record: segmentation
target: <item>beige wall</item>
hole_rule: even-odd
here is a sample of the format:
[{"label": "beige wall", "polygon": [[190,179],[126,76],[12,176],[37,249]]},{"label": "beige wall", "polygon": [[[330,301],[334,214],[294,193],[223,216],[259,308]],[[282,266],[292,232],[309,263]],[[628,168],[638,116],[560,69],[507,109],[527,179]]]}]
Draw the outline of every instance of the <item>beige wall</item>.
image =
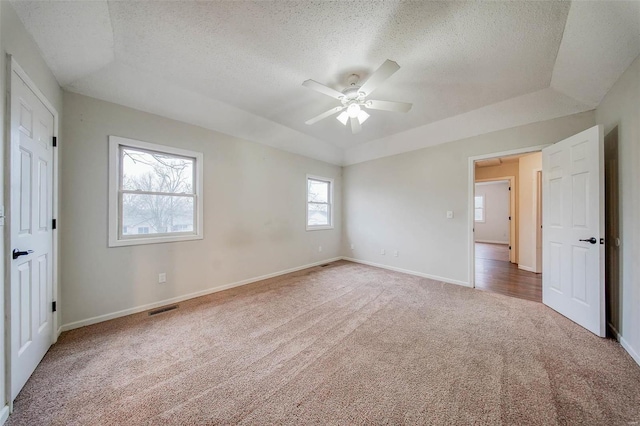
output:
[{"label": "beige wall", "polygon": [[512,189],[515,199],[515,210],[512,214],[512,220],[514,223],[515,232],[514,233],[514,243],[512,246],[512,250],[515,263],[518,262],[519,223],[518,222],[518,186],[519,170],[518,161],[506,162],[496,166],[482,167],[475,167],[475,177],[476,181],[510,176],[514,176],[514,184]]},{"label": "beige wall", "polygon": [[[7,68],[6,54],[11,54],[16,61],[25,71],[56,109],[61,116],[62,113],[62,92],[55,78],[47,66],[39,51],[38,47],[26,31],[11,5],[8,1],[0,1],[0,93],[6,94]],[[4,200],[5,176],[4,171],[5,161],[4,156],[9,142],[6,138],[4,120],[0,120],[0,133],[4,141],[3,148],[0,152],[0,195]],[[0,396],[5,396],[5,373],[4,368],[0,368]],[[5,354],[4,339],[0,339],[0,365],[4,365]],[[5,117],[6,96],[4,94],[0,101],[0,117]],[[4,319],[4,292],[0,292],[0,318]],[[0,262],[0,277],[5,277],[4,262]],[[0,258],[5,259],[4,246],[0,245]],[[0,408],[6,403],[7,398],[3,398]],[[5,288],[10,284],[6,281]],[[4,206],[8,207],[5,199]],[[4,320],[0,326],[4,327]],[[4,232],[9,232],[7,227]]]},{"label": "beige wall", "polygon": [[491,179],[499,177],[512,176],[516,176],[516,185],[519,170],[517,160],[512,162],[506,162],[502,164],[496,166],[482,167],[476,167],[475,172],[475,176],[476,180]]},{"label": "beige wall", "polygon": [[630,352],[636,361],[640,364],[640,225],[639,217],[640,203],[640,56],[633,63],[613,86],[596,110],[596,122],[604,126],[605,135],[618,126],[620,215],[621,261],[621,272],[622,282],[620,306],[622,311],[614,314],[615,324],[611,324],[619,331],[621,344]]},{"label": "beige wall", "polygon": [[537,257],[536,252],[536,195],[537,197],[536,171],[541,170],[542,166],[542,156],[541,151],[520,157],[518,163],[519,168],[518,191],[518,219],[519,225],[518,258],[518,267],[532,272],[536,272]]},{"label": "beige wall", "polygon": [[[343,255],[363,261],[406,270],[461,284],[469,284],[469,226],[468,201],[469,157],[552,143],[559,141],[594,125],[594,111],[583,113],[505,130],[345,167],[343,173],[344,209]],[[446,219],[447,210],[454,211],[454,219]],[[399,254],[398,258],[393,256],[395,249]],[[380,254],[384,248],[386,255]]]},{"label": "beige wall", "polygon": [[[65,91],[63,129],[65,136],[62,153],[64,165],[61,171],[62,189],[60,231],[62,239],[63,324],[77,326],[90,319],[147,305],[336,257],[340,255],[341,219],[341,167],[289,153],[263,145],[238,139],[216,132]],[[108,134],[204,152],[204,240],[112,248],[107,248],[107,220]],[[306,177],[307,173],[335,179],[335,230],[305,231]],[[158,284],[158,275],[161,271],[167,274],[167,284]]]}]

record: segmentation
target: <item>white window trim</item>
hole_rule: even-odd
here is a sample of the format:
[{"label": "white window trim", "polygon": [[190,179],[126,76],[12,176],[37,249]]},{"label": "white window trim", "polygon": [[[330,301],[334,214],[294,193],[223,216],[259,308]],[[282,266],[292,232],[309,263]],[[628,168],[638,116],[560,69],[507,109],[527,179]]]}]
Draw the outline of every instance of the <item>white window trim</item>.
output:
[{"label": "white window trim", "polygon": [[[305,181],[305,222],[307,231],[311,231],[333,229],[334,227],[334,180],[330,178],[307,174]],[[308,181],[309,179],[327,182],[329,183],[329,225],[323,225],[309,226],[308,221],[309,217],[308,213],[309,197],[309,187]]]},{"label": "white window trim", "polygon": [[[203,239],[203,153],[192,151],[115,136],[109,136],[109,191],[108,204],[109,217],[108,230],[108,247],[115,247],[196,240]],[[194,233],[173,235],[169,234],[147,234],[150,236],[120,238],[119,228],[120,216],[119,196],[120,174],[120,167],[119,150],[120,146],[136,148],[187,157],[195,158],[194,189],[195,216],[194,221],[195,228]]]},{"label": "white window trim", "polygon": [[[486,223],[486,199],[484,194],[480,194],[478,195],[474,195],[474,222],[477,223]],[[475,217],[475,212],[478,208],[475,207],[475,197],[481,197],[483,201],[483,203],[482,201],[483,207],[479,208],[482,210],[482,219],[480,220],[476,220]]]}]

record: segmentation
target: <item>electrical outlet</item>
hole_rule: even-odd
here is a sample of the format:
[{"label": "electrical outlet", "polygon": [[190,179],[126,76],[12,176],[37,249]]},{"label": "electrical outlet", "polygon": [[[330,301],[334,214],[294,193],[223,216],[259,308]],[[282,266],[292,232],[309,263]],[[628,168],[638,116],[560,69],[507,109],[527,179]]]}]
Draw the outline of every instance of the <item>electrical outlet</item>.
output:
[{"label": "electrical outlet", "polygon": [[318,252],[322,252],[322,246],[319,246],[318,248]]},{"label": "electrical outlet", "polygon": [[400,251],[396,250],[394,252],[394,257],[398,257],[399,256],[399,252]]},{"label": "electrical outlet", "polygon": [[385,255],[385,249],[381,249],[381,250],[380,254],[383,255]]},{"label": "electrical outlet", "polygon": [[454,212],[452,211],[447,211],[446,214],[447,219],[453,219],[454,217]]},{"label": "electrical outlet", "polygon": [[160,273],[158,276],[158,283],[166,283],[167,279],[166,277],[166,273]]}]

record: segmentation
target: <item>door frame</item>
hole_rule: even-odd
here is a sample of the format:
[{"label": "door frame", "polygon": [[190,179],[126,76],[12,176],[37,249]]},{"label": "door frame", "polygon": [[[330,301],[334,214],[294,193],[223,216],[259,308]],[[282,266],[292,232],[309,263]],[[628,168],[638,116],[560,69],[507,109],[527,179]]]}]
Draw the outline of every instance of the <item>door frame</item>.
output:
[{"label": "door frame", "polygon": [[503,157],[515,155],[531,153],[540,151],[551,144],[539,145],[503,151],[468,157],[468,217],[468,256],[469,260],[468,265],[468,277],[469,287],[475,288],[475,270],[474,229],[474,202],[475,180],[475,161],[484,160],[499,157]]},{"label": "door frame", "polygon": [[[511,219],[509,221],[509,244],[511,248],[509,252],[509,259],[510,263],[517,263],[516,260],[517,248],[515,244],[515,223],[516,219],[515,214],[516,209],[515,202],[515,176],[502,176],[504,177],[499,177],[483,179],[478,179],[474,181],[474,197],[475,195],[475,184],[486,182],[502,182],[506,181],[509,182],[510,189],[509,194],[509,214]],[[475,227],[475,219],[474,221],[474,229]],[[475,244],[475,237],[474,242]]]},{"label": "door frame", "polygon": [[[542,168],[533,169],[533,180],[535,184],[533,198],[533,215],[536,228],[535,245],[536,260],[533,273],[542,274],[542,220],[542,193],[543,183]],[[539,256],[538,254],[538,247],[541,248]]]},{"label": "door frame", "polygon": [[[13,412],[13,402],[11,398],[11,378],[12,374],[11,355],[11,335],[12,331],[11,316],[11,261],[7,254],[11,252],[12,243],[10,239],[11,231],[11,193],[10,189],[11,177],[12,132],[11,123],[11,109],[12,103],[11,82],[14,72],[24,81],[29,88],[51,113],[54,119],[53,137],[58,138],[59,126],[59,115],[57,111],[25,71],[10,54],[6,55],[7,62],[6,93],[7,99],[5,117],[6,128],[5,133],[4,165],[5,169],[3,186],[4,190],[5,220],[4,232],[5,272],[4,276],[5,318],[5,399],[8,403],[10,412]],[[53,183],[52,218],[57,220],[59,211],[59,139],[57,145],[53,152]],[[52,229],[52,267],[53,271],[52,284],[52,298],[59,306],[58,293],[58,273],[59,269],[58,242],[58,229]],[[59,308],[52,315],[53,324],[52,331],[52,344],[55,344],[60,333],[59,325]]]}]

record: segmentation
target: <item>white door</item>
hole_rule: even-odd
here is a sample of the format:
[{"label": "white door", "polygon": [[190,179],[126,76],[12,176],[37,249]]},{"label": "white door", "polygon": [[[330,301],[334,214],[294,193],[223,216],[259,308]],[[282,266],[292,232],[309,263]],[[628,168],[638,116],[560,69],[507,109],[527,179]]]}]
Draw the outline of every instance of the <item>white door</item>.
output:
[{"label": "white door", "polygon": [[53,336],[52,292],[53,272],[52,258],[53,248],[52,216],[53,208],[53,146],[54,116],[14,70],[11,77],[11,123],[9,213],[10,231],[10,296],[11,366],[10,370],[11,400],[15,398],[51,345]]},{"label": "white door", "polygon": [[601,126],[596,126],[543,149],[543,204],[543,265],[542,269],[543,287],[543,303],[599,336],[605,337],[604,268],[604,246],[600,240],[604,235],[604,200],[603,131]]}]

